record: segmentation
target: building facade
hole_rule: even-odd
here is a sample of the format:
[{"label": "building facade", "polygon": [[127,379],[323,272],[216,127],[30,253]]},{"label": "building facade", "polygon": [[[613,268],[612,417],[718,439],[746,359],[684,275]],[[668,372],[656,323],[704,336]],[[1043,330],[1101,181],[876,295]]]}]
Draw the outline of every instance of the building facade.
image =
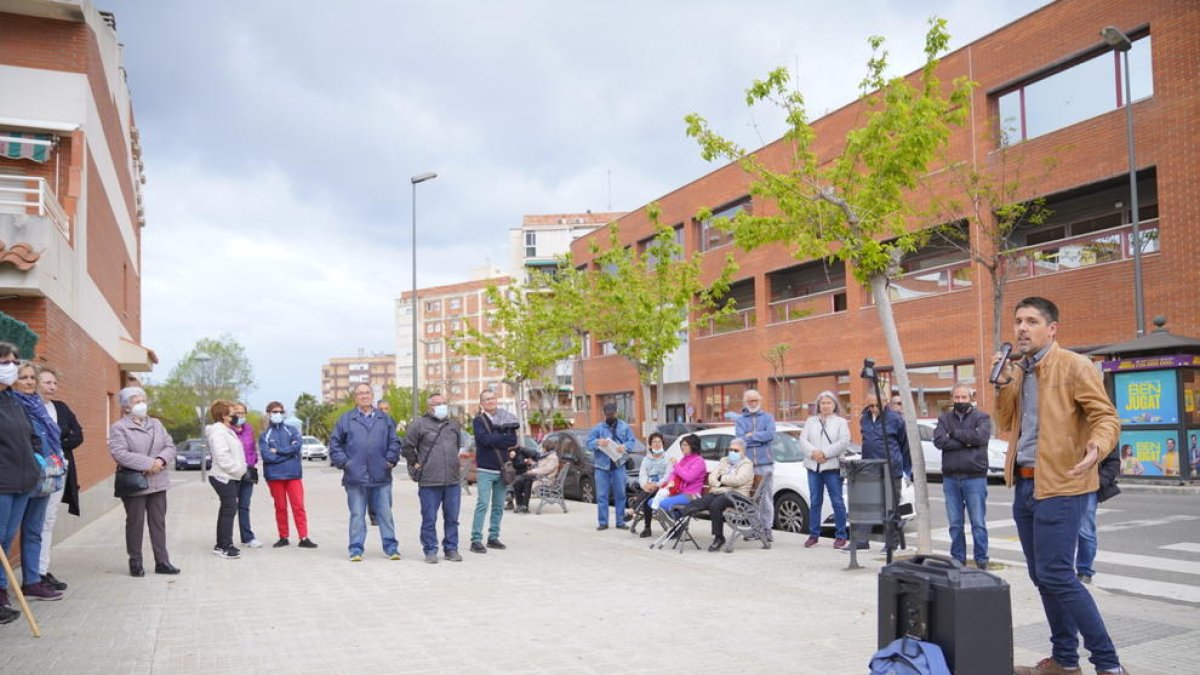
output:
[{"label": "building facade", "polygon": [[548,271],[552,270],[560,257],[570,252],[573,241],[626,215],[622,212],[605,212],[595,213],[588,211],[583,213],[541,214],[523,216],[521,228],[510,228],[511,276],[518,283],[528,283],[530,271],[541,269]]},{"label": "building facade", "polygon": [[396,384],[396,356],[392,354],[376,354],[368,355],[361,351],[357,357],[334,357],[321,368],[321,384],[322,398],[324,402],[339,403],[348,400],[354,387],[363,383],[369,384],[374,392],[374,400],[378,401],[389,386]]},{"label": "building facade", "polygon": [[[506,289],[513,283],[510,277],[500,276],[454,284],[418,289],[417,330],[417,388],[443,393],[454,416],[472,415],[476,411],[480,394],[486,389],[496,391],[501,407],[514,410],[515,401],[512,389],[503,382],[504,372],[489,366],[483,358],[463,354],[454,349],[454,335],[471,327],[484,331],[490,330],[488,318],[490,304],[485,291],[490,285]],[[400,348],[401,334],[405,344],[411,344],[412,292],[404,292],[396,303],[398,358],[404,350]],[[398,386],[411,387],[411,351],[403,364],[397,361],[395,370],[409,373],[408,379],[402,379]]]},{"label": "building facade", "polygon": [[82,518],[60,518],[56,532],[63,536],[111,508],[112,463],[105,442],[108,426],[120,416],[116,393],[137,373],[150,371],[157,357],[142,344],[141,287],[141,235],[146,223],[142,206],[142,156],[113,15],[96,11],[91,2],[57,2],[30,0],[0,0],[0,133],[0,313],[26,324],[37,337],[32,360],[57,370],[61,397],[72,407],[84,428],[85,442],[75,453],[82,494]]},{"label": "building facade", "polygon": [[[963,75],[976,82],[967,122],[951,136],[949,163],[971,166],[997,178],[1016,161],[1026,168],[1016,199],[1043,198],[1050,215],[1044,223],[1016,228],[1004,244],[1011,257],[1000,326],[1004,339],[1012,339],[1009,318],[1018,299],[1035,294],[1053,299],[1061,308],[1060,344],[1081,351],[1135,337],[1132,216],[1123,70],[1115,52],[1099,38],[1102,27],[1115,26],[1131,38],[1130,62],[1146,319],[1165,314],[1174,334],[1200,335],[1200,306],[1193,291],[1200,287],[1200,191],[1195,190],[1200,172],[1200,98],[1194,85],[1200,68],[1200,4],[1171,1],[1058,0],[943,57],[938,74],[943,83]],[[739,167],[728,165],[658,198],[662,222],[676,225],[688,253],[702,252],[706,279],[715,279],[727,252],[740,264],[730,292],[738,311],[732,319],[689,328],[688,416],[710,422],[740,409],[744,390],[758,388],[770,410],[783,420],[802,420],[819,391],[834,390],[852,414],[858,414],[868,386],[859,376],[864,357],[872,357],[885,372],[890,364],[872,296],[841,263],[795,259],[783,245],[767,246],[748,252],[733,247],[730,235],[693,218],[702,206],[727,217],[742,209],[769,214],[773,207],[750,196],[750,180]],[[901,276],[892,282],[890,292],[919,415],[935,416],[948,401],[950,385],[959,380],[976,383],[980,404],[989,409],[992,395],[985,381],[993,352],[992,283],[983,266],[957,247],[931,245],[905,258]],[[576,370],[576,395],[583,421],[595,421],[603,401],[628,401],[629,418],[641,422],[641,391],[632,366],[590,343]],[[843,138],[861,119],[863,103],[856,101],[814,122],[816,152],[823,161],[838,153]],[[618,220],[623,241],[630,246],[654,234],[642,208]],[[788,162],[788,148],[781,139],[757,151],[759,158],[778,169]],[[571,249],[577,263],[590,264],[589,243],[606,234],[603,229],[576,241]],[[913,223],[914,230],[954,222],[954,214],[939,222]],[[956,188],[935,178],[936,190],[945,197]],[[982,234],[973,225],[967,235],[977,242]],[[767,357],[781,350],[782,361]]]}]

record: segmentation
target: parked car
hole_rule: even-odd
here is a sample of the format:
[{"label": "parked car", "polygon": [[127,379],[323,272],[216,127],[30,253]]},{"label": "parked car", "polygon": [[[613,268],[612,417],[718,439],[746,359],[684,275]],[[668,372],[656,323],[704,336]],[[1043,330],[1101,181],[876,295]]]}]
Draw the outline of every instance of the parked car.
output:
[{"label": "parked car", "polygon": [[[570,429],[552,432],[545,437],[543,443],[556,448],[560,459],[569,461],[568,473],[564,488],[564,495],[568,498],[595,504],[596,498],[594,479],[593,451],[588,449],[586,443],[591,430],[585,429]],[[629,450],[630,460],[626,463],[627,472],[626,489],[628,494],[636,494],[640,489],[637,483],[641,462],[646,457],[646,446],[639,441]]]},{"label": "parked car", "polygon": [[302,435],[301,458],[304,460],[325,459],[329,459],[329,451],[326,445],[314,436]]},{"label": "parked car", "polygon": [[211,469],[212,461],[208,448],[207,442],[202,439],[195,438],[186,440],[177,447],[175,466],[176,470],[200,469],[203,461],[206,469]]},{"label": "parked car", "polygon": [[[925,464],[926,475],[941,477],[942,473],[942,452],[933,444],[933,436],[938,420],[934,418],[920,418],[917,422]],[[1002,478],[1004,473],[1005,459],[1008,445],[1006,441],[993,437],[988,443],[988,478]]]},{"label": "parked car", "polygon": [[655,431],[663,435],[663,439],[664,447],[668,447],[680,436],[697,431],[709,428],[714,425],[703,423],[667,423],[656,426]]},{"label": "parked car", "polygon": [[[809,530],[809,495],[807,470],[804,466],[802,453],[798,439],[803,428],[789,423],[777,423],[776,436],[772,444],[775,461],[773,484],[773,495],[775,511],[774,529],[806,534]],[[734,426],[723,426],[693,432],[701,439],[701,453],[710,471],[716,467],[721,457],[727,454],[730,441],[734,438]],[[915,495],[912,486],[905,486],[901,490],[900,514],[905,521],[915,516],[914,503]],[[822,527],[833,527],[834,521],[832,510],[826,499],[825,516]],[[666,451],[669,457],[682,457],[678,440]],[[857,456],[859,452],[849,452],[844,456],[849,459]]]}]

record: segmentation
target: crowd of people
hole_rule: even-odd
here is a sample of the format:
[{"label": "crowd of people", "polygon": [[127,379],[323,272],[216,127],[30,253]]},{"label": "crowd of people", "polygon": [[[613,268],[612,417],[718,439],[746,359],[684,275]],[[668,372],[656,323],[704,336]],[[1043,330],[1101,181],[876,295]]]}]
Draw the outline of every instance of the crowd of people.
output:
[{"label": "crowd of people", "polygon": [[[1121,425],[1096,370],[1087,359],[1057,346],[1058,310],[1050,300],[1033,297],[1018,303],[1013,317],[1020,361],[1014,365],[997,353],[996,425],[1011,437],[1005,479],[1016,491],[1013,514],[1031,578],[1042,595],[1052,632],[1053,656],[1017,673],[1077,673],[1079,633],[1100,673],[1124,673],[1096,606],[1084,586],[1094,574],[1096,504],[1116,494],[1115,477],[1132,462],[1128,445],[1114,453]],[[651,537],[655,512],[671,523],[688,514],[708,512],[713,537],[709,552],[725,547],[725,513],[739,498],[752,505],[760,520],[753,536],[772,538],[775,421],[753,389],[746,391],[727,451],[710,471],[701,453],[702,438],[692,433],[679,438],[680,456],[668,458],[661,433],[651,434],[637,478],[633,508],[627,509],[627,466],[637,438],[614,404],[604,405],[605,418],[590,430],[585,446],[592,453],[598,530],[629,528],[629,519],[645,520],[641,537]],[[378,527],[383,555],[401,560],[392,512],[392,473],[402,457],[419,492],[421,549],[425,563],[460,562],[459,529],[466,436],[440,394],[430,394],[426,411],[408,423],[403,435],[366,383],[353,389],[354,407],[339,418],[329,438],[331,466],[341,471],[349,512],[347,555],[352,563],[364,559],[368,512]],[[60,500],[79,515],[78,487],[72,451],[83,441],[81,426],[68,406],[57,399],[57,372],[19,359],[16,346],[0,342],[0,538],[6,552],[20,532],[22,594],[34,600],[58,600],[67,586],[50,572],[50,544]],[[274,400],[266,406],[268,424],[260,434],[249,424],[245,404],[221,400],[211,403],[205,434],[213,464],[208,480],[219,501],[213,553],[226,560],[241,557],[234,541],[234,517],[242,546],[261,548],[250,521],[250,505],[260,468],[275,504],[277,547],[290,546],[289,509],[302,548],[317,548],[308,535],[298,430],[285,423],[285,406]],[[149,416],[145,391],[130,386],[119,393],[122,416],[109,428],[108,449],[119,470],[137,479],[121,496],[126,514],[126,543],[130,575],[143,577],[142,536],[148,527],[157,574],[179,575],[166,546],[167,470],[177,449],[159,421]],[[471,425],[475,441],[478,491],[470,531],[470,552],[480,554],[508,548],[500,539],[506,495],[512,494],[514,514],[527,513],[534,485],[549,485],[564,468],[554,446],[531,452],[518,444],[519,422],[486,390]],[[952,387],[952,407],[939,416],[932,443],[942,452],[943,487],[953,559],[967,564],[966,523],[970,522],[973,563],[983,570],[998,568],[988,557],[987,505],[988,444],[993,432],[993,418],[975,406],[970,383]],[[868,525],[849,523],[843,496],[843,462],[850,445],[849,424],[833,391],[820,392],[798,438],[808,479],[810,529],[805,548],[819,545],[826,495],[834,515],[834,549],[867,549]],[[863,457],[889,467],[893,512],[913,470],[906,425],[898,395],[884,403],[869,395],[858,420]],[[0,577],[0,623],[14,620],[5,577]],[[902,534],[886,546],[903,547]],[[1192,436],[1189,456],[1200,453]]]}]

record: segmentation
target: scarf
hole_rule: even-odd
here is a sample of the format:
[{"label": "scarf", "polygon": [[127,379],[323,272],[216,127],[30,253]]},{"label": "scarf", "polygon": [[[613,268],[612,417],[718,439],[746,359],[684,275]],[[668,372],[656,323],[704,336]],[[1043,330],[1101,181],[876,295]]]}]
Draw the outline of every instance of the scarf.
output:
[{"label": "scarf", "polygon": [[41,423],[47,431],[47,435],[53,454],[61,457],[63,453],[61,443],[61,431],[59,426],[49,415],[44,402],[38,395],[22,393],[10,389],[11,393],[22,406],[31,423],[36,421]]}]

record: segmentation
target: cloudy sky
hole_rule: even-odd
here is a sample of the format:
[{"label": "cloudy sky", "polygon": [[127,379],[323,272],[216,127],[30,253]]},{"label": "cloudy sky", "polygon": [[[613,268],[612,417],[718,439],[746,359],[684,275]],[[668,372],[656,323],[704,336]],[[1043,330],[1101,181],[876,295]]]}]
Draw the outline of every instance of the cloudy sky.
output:
[{"label": "cloudy sky", "polygon": [[197,339],[230,333],[247,349],[259,386],[249,397],[254,407],[276,398],[290,405],[301,392],[319,393],[320,367],[328,358],[366,352],[395,353],[394,300],[410,283],[411,175],[435,170],[440,177],[418,188],[418,283],[425,286],[463,281],[482,264],[507,265],[509,229],[520,225],[522,214],[633,209],[712,170],[684,133],[683,115],[696,111],[743,145],[758,148],[783,130],[778,117],[744,107],[745,86],[781,64],[793,69],[814,113],[836,109],[853,99],[868,53],[867,36],[885,35],[896,75],[918,68],[927,17],[947,17],[956,48],[1046,4],[1041,0],[858,0],[852,2],[693,0],[400,1],[214,0],[209,2],[98,0],[99,9],[114,11],[142,138],[147,176],[143,290],[144,340],[162,359],[150,381],[161,380]]}]

